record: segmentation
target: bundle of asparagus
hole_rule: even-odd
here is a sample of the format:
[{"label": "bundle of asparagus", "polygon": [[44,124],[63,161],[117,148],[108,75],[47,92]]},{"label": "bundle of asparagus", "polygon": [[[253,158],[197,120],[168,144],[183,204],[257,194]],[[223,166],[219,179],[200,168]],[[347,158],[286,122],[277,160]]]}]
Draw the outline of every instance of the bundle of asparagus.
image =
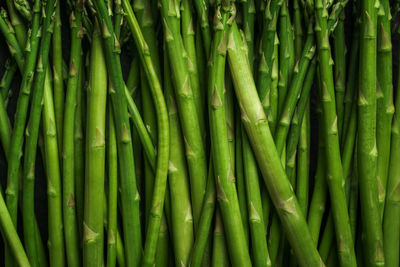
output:
[{"label": "bundle of asparagus", "polygon": [[[3,46],[8,48],[0,85],[0,140],[6,168],[0,188],[0,228],[3,239],[4,266],[254,266],[399,266],[400,240],[400,95],[400,78],[394,92],[392,40],[397,41],[400,2],[385,0],[241,0],[68,0],[7,0],[1,3],[0,26]],[[47,205],[36,197],[46,194]],[[37,181],[46,179],[47,188]]]}]

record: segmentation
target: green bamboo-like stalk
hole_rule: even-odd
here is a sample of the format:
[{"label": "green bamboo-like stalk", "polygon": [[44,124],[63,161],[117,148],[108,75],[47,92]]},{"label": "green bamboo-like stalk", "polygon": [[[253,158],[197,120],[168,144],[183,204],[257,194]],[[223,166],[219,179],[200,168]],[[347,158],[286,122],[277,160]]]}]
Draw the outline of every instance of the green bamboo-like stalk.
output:
[{"label": "green bamboo-like stalk", "polygon": [[274,146],[273,140],[268,125],[261,103],[258,99],[258,96],[250,68],[243,50],[243,42],[236,24],[234,22],[228,37],[228,54],[229,64],[234,82],[236,95],[241,107],[242,121],[245,127],[262,174],[273,202],[276,208],[288,237],[290,243],[300,264],[304,266],[321,266],[320,258],[313,243],[305,220],[290,184],[287,179],[281,164],[280,158]]},{"label": "green bamboo-like stalk", "polygon": [[107,267],[116,267],[117,249],[117,214],[118,184],[118,163],[117,148],[115,130],[115,125],[113,117],[112,107],[110,105],[107,110],[108,122],[108,144],[107,149],[108,165],[108,215],[107,242]]},{"label": "green bamboo-like stalk", "polygon": [[[345,40],[344,23],[345,17],[344,12],[341,12],[334,31],[332,34],[333,40],[333,48],[334,70],[335,99],[336,101],[337,119],[339,138],[343,130],[344,104],[345,91],[346,75],[346,47]],[[339,142],[342,142],[341,138]]]},{"label": "green bamboo-like stalk", "polygon": [[392,118],[394,113],[393,98],[392,63],[391,25],[391,18],[389,2],[388,0],[382,0],[381,4],[385,13],[378,17],[378,26],[377,59],[377,80],[376,109],[376,144],[378,152],[378,155],[376,163],[376,174],[378,182],[379,204],[381,216],[383,216],[387,183],[390,158],[390,142]]},{"label": "green bamboo-like stalk", "polygon": [[262,103],[265,113],[268,114],[270,107],[270,85],[272,80],[273,60],[274,51],[276,38],[276,31],[280,8],[283,1],[279,0],[274,0],[269,2],[265,9],[263,16],[263,29],[261,34],[261,38],[259,52],[259,62],[258,69],[257,86],[259,97]]},{"label": "green bamboo-like stalk", "polygon": [[262,206],[257,164],[246,134],[243,130],[242,140],[243,140],[243,156],[245,175],[245,179],[248,209],[249,213],[248,218],[250,227],[253,261],[254,266],[272,266],[268,251]]},{"label": "green bamboo-like stalk", "polygon": [[84,143],[83,110],[83,105],[82,101],[84,101],[83,90],[83,82],[85,79],[85,69],[82,63],[80,70],[78,74],[78,82],[76,96],[76,102],[74,124],[74,175],[75,183],[76,219],[79,233],[79,237],[82,237],[83,231],[83,217],[84,195],[85,160],[84,149]]},{"label": "green bamboo-like stalk", "polygon": [[63,122],[64,100],[64,86],[63,81],[62,60],[62,25],[60,11],[60,5],[57,5],[55,11],[54,30],[53,28],[52,43],[53,75],[53,82],[54,100],[56,120],[57,133],[59,149],[60,153],[62,151],[63,143]]},{"label": "green bamboo-like stalk", "polygon": [[215,218],[215,221],[213,235],[213,246],[212,257],[211,266],[215,267],[220,266],[225,267],[230,266],[230,263],[227,249],[226,240],[226,235],[224,231],[223,222],[222,223],[221,213],[217,207]]},{"label": "green bamboo-like stalk", "polygon": [[[13,134],[11,138],[10,148],[9,152],[7,180],[6,200],[9,211],[14,224],[17,222],[18,185],[18,180],[20,164],[20,158],[22,147],[25,124],[27,113],[30,94],[39,47],[40,2],[36,0],[34,7],[35,20],[32,26],[31,34],[27,48],[26,62],[23,73],[20,92],[17,103],[17,108],[15,117]],[[41,59],[38,68],[42,68],[47,58],[48,46],[44,40],[46,36],[49,39],[50,21],[50,15],[49,18],[45,20],[42,29],[43,33],[42,34]],[[46,7],[46,14],[52,14],[52,8],[54,8],[54,2],[50,2]],[[37,78],[37,86],[38,88],[41,81],[41,87],[43,87],[44,79],[44,73],[41,78],[41,80]],[[11,258],[6,250],[6,266],[9,266]],[[31,116],[35,110],[31,108]],[[29,221],[33,218],[25,216]],[[40,119],[40,113],[35,115]],[[31,246],[33,247],[34,240],[32,240]],[[41,98],[37,104],[40,104]],[[37,146],[33,144],[35,148]],[[36,140],[31,141],[36,142]]]},{"label": "green bamboo-like stalk", "polygon": [[194,220],[195,230],[196,231],[206,187],[207,165],[205,151],[199,118],[196,111],[196,107],[193,94],[191,87],[187,61],[187,54],[183,46],[180,29],[180,19],[179,6],[178,2],[171,0],[162,0],[160,9],[163,20],[164,30],[170,62],[171,70],[175,75],[173,75],[173,81],[182,130],[185,142],[186,155],[187,159],[190,179],[192,207]]},{"label": "green bamboo-like stalk", "polygon": [[[105,58],[101,41],[101,34],[97,25],[94,29],[92,40],[89,79],[89,85],[87,93],[87,111],[86,140],[85,193],[84,210],[83,233],[83,266],[91,265],[100,266],[103,260],[103,210],[98,207],[99,203],[103,203],[105,167],[105,126],[107,94],[107,72]],[[113,91],[113,87],[109,90]]]},{"label": "green bamboo-like stalk", "polygon": [[[235,132],[235,139],[236,137],[235,146],[235,167],[236,165],[235,171],[236,183],[238,198],[241,217],[244,231],[247,245],[249,243],[249,226],[247,218],[248,218],[246,190],[245,184],[244,171],[243,154],[242,135],[244,130],[242,127],[239,114],[236,111]],[[237,108],[235,111],[239,110]]]},{"label": "green bamboo-like stalk", "polygon": [[400,138],[400,93],[398,89],[400,86],[400,80],[397,83],[397,89],[395,97],[395,111],[393,119],[393,123],[391,129],[391,139],[390,162],[389,166],[386,200],[383,221],[383,229],[385,261],[385,266],[399,266],[399,254],[396,252],[399,248],[400,233],[399,220],[398,220],[400,212],[399,200],[400,200],[398,187],[400,183],[399,175],[399,167],[397,163],[400,155],[398,147],[399,147]]},{"label": "green bamboo-like stalk", "polygon": [[11,217],[7,209],[7,207],[2,194],[0,194],[0,227],[2,231],[3,236],[4,236],[8,243],[9,248],[16,262],[21,266],[27,267],[31,266],[27,256],[24,250],[24,248],[20,240],[17,232],[14,225]]},{"label": "green bamboo-like stalk", "polygon": [[291,123],[286,143],[286,163],[285,170],[289,181],[294,181],[297,147],[299,140],[301,129],[302,122],[307,106],[308,101],[310,94],[311,88],[313,84],[314,80],[316,65],[316,59],[314,58],[311,63],[304,81],[302,91],[295,110]]},{"label": "green bamboo-like stalk", "polygon": [[305,43],[302,55],[295,68],[293,74],[293,78],[288,91],[287,96],[280,111],[279,119],[277,127],[275,131],[275,141],[277,149],[279,154],[282,155],[285,146],[287,134],[288,134],[290,124],[295,108],[297,100],[301,91],[303,82],[306,76],[308,67],[310,62],[314,55],[315,51],[315,43],[312,30],[309,30],[307,39]]},{"label": "green bamboo-like stalk", "polygon": [[[77,91],[81,89],[79,74],[83,68],[81,67],[82,63],[81,48],[82,44],[83,32],[82,23],[83,1],[77,0],[74,4],[74,8],[70,15],[71,37],[71,49],[68,78],[64,111],[63,118],[63,138],[62,142],[63,152],[62,172],[63,176],[63,212],[66,253],[68,265],[73,266],[80,266],[80,245],[78,234],[78,225],[83,222],[83,209],[84,203],[82,198],[85,185],[80,176],[80,169],[75,169],[75,133],[83,142],[82,129],[82,125],[77,125],[77,129],[75,129],[76,109]],[[81,220],[77,218],[77,209],[80,209],[79,215]],[[80,191],[78,199],[75,189]],[[83,154],[76,155],[83,160]],[[77,149],[83,149],[83,146]],[[77,186],[83,186],[82,188]],[[76,204],[79,204],[78,208]]]},{"label": "green bamboo-like stalk", "polygon": [[294,37],[294,41],[295,61],[296,61],[300,59],[302,51],[304,38],[303,27],[303,17],[300,9],[301,7],[301,0],[294,0],[293,3],[293,19]]},{"label": "green bamboo-like stalk", "polygon": [[147,231],[142,265],[152,265],[155,257],[157,246],[156,246],[158,238],[163,210],[167,178],[169,150],[169,134],[168,115],[164,98],[162,93],[160,84],[152,62],[152,58],[134,15],[128,1],[124,0],[123,3],[124,9],[127,14],[128,23],[133,34],[138,51],[148,79],[156,111],[157,117],[158,140],[157,145],[158,150],[157,163],[157,167],[155,173],[155,180],[151,213]]},{"label": "green bamboo-like stalk", "polygon": [[339,260],[341,264],[345,264],[351,266],[355,266],[356,262],[353,242],[350,229],[346,198],[344,188],[344,182],[343,171],[341,162],[338,132],[338,119],[336,111],[336,107],[334,93],[334,88],[331,52],[330,54],[329,35],[327,25],[327,14],[326,5],[320,0],[315,1],[316,21],[316,25],[315,29],[317,40],[321,83],[320,94],[323,122],[326,139],[326,149],[327,183],[331,198],[336,201],[332,201],[332,211],[335,228],[337,245]]},{"label": "green bamboo-like stalk", "polygon": [[119,155],[119,161],[122,215],[126,263],[129,266],[137,266],[140,264],[142,251],[141,234],[139,207],[139,197],[136,184],[136,179],[134,171],[135,167],[134,162],[128,113],[126,104],[123,79],[119,57],[120,48],[118,40],[115,38],[112,23],[105,4],[103,1],[96,0],[94,3],[98,18],[101,23],[102,32],[104,40],[104,46],[108,70],[109,70],[110,81],[115,91],[111,95],[112,102],[116,127],[117,147]]},{"label": "green bamboo-like stalk", "polygon": [[[49,266],[64,266],[65,255],[64,252],[64,237],[63,228],[62,205],[61,179],[57,136],[53,96],[52,91],[52,74],[49,68],[47,68],[44,84],[43,101],[43,110],[42,114],[46,172],[48,184],[48,204],[49,246]],[[34,124],[38,129],[40,121],[40,117],[32,117],[34,107],[31,105],[31,115],[29,121],[29,128],[27,138],[27,142],[25,150],[24,173],[28,174],[34,168],[35,158],[33,154],[33,161],[28,161],[31,152],[36,154],[36,141],[30,141],[31,137],[37,140],[38,132],[35,133]],[[38,114],[40,115],[40,97],[35,98],[35,91],[32,99],[39,102],[39,109]],[[38,83],[35,83],[35,90],[37,89]],[[50,43],[50,39],[47,41]]]},{"label": "green bamboo-like stalk", "polygon": [[27,20],[30,21],[32,20],[32,12],[29,4],[27,0],[14,0],[14,5],[15,7],[21,15],[22,16]]},{"label": "green bamboo-like stalk", "polygon": [[278,111],[280,115],[284,107],[284,103],[286,102],[286,99],[295,63],[295,59],[294,44],[292,28],[289,11],[288,2],[283,1],[282,6],[279,13],[279,32],[278,34],[280,43],[279,50],[279,77],[278,90],[279,94],[278,103]]},{"label": "green bamboo-like stalk", "polygon": [[278,102],[279,94],[278,90],[279,76],[279,42],[278,37],[279,36],[275,35],[274,49],[273,56],[272,68],[271,79],[271,88],[269,94],[269,107],[270,107],[267,114],[269,125],[271,132],[275,132],[276,127],[278,118]]},{"label": "green bamboo-like stalk", "polygon": [[243,2],[243,10],[244,30],[244,34],[245,34],[248,51],[248,57],[251,68],[253,69],[254,63],[254,58],[255,38],[254,34],[255,28],[255,14],[256,12],[254,0],[248,0],[250,1]]},{"label": "green bamboo-like stalk", "polygon": [[381,218],[379,210],[378,187],[376,176],[377,149],[376,142],[376,86],[377,66],[376,62],[377,48],[377,7],[374,1],[368,0],[363,0],[361,3],[361,37],[360,41],[359,72],[358,119],[358,129],[357,148],[359,179],[361,212],[361,219],[363,222],[363,233],[365,236],[363,246],[365,253],[366,263],[372,266],[384,264],[383,238],[382,231]]},{"label": "green bamboo-like stalk", "polygon": [[241,219],[239,206],[234,179],[234,175],[230,158],[231,158],[228,137],[228,131],[226,119],[224,83],[225,65],[228,33],[229,25],[234,20],[234,15],[230,14],[232,11],[229,1],[217,7],[215,16],[214,25],[215,32],[212,51],[212,62],[209,72],[208,101],[209,105],[210,126],[210,130],[212,153],[214,160],[214,172],[217,194],[217,198],[219,205],[224,228],[225,236],[231,262],[235,266],[250,266],[251,264],[247,245],[245,241],[245,237]]},{"label": "green bamboo-like stalk", "polygon": [[205,129],[205,113],[204,106],[206,94],[206,90],[200,87],[199,73],[199,69],[196,56],[195,39],[195,26],[192,2],[191,0],[182,0],[181,7],[181,16],[182,38],[184,47],[187,54],[189,75],[190,79],[190,83],[196,108],[201,132],[204,139],[206,134]]},{"label": "green bamboo-like stalk", "polygon": [[164,87],[168,110],[170,139],[169,176],[168,175],[171,200],[172,234],[172,239],[174,247],[175,262],[186,266],[189,262],[190,253],[193,244],[194,236],[192,209],[190,201],[189,178],[185,158],[184,145],[174,96],[171,78],[171,74],[168,60],[164,61]]},{"label": "green bamboo-like stalk", "polygon": [[[24,47],[27,39],[27,34],[26,36],[27,31],[26,27],[23,21],[23,20],[16,10],[13,0],[5,0],[12,25],[14,29],[16,37],[20,46],[20,47]],[[33,7],[33,13],[35,13],[35,7]]]},{"label": "green bamboo-like stalk", "polygon": [[23,52],[20,45],[17,40],[14,29],[13,28],[11,24],[8,20],[7,14],[5,10],[3,8],[0,12],[0,30],[2,33],[6,41],[11,55],[15,60],[20,70],[24,70],[24,57]]},{"label": "green bamboo-like stalk", "polygon": [[296,194],[298,198],[299,203],[302,208],[303,214],[307,214],[308,209],[309,195],[309,168],[310,146],[310,104],[308,101],[305,113],[302,120],[301,126],[300,137],[298,145],[297,154],[296,172]]},{"label": "green bamboo-like stalk", "polygon": [[210,160],[207,182],[207,186],[202,208],[201,214],[199,222],[198,231],[192,248],[190,262],[190,266],[197,267],[201,266],[204,257],[208,242],[211,237],[212,230],[211,232],[212,221],[214,216],[215,210],[216,194],[215,190],[214,173],[212,161]]},{"label": "green bamboo-like stalk", "polygon": [[200,25],[202,36],[203,44],[205,52],[206,58],[210,55],[212,39],[212,36],[209,24],[208,9],[208,5],[207,1],[197,0],[195,0],[194,3],[195,8],[197,12],[197,18]]}]

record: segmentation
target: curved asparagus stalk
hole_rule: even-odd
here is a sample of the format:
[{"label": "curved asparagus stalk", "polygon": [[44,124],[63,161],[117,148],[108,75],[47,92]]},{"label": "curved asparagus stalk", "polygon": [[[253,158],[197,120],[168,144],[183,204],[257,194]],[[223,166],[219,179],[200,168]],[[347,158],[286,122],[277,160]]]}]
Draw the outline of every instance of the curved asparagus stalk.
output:
[{"label": "curved asparagus stalk", "polygon": [[379,208],[378,192],[376,174],[377,151],[376,140],[376,73],[377,29],[377,7],[374,1],[370,0],[363,0],[361,3],[361,31],[359,65],[359,84],[358,107],[358,128],[357,151],[360,192],[361,218],[363,222],[363,232],[365,235],[365,252],[366,264],[375,265],[384,265],[384,260],[383,241],[381,219]]},{"label": "curved asparagus stalk", "polygon": [[236,23],[233,23],[228,38],[228,55],[229,63],[235,87],[235,91],[241,108],[242,120],[245,127],[262,174],[273,202],[277,210],[288,237],[290,243],[300,264],[304,266],[319,266],[323,265],[311,237],[303,214],[288,180],[282,167],[279,155],[274,147],[274,144],[262,106],[258,96],[246,56],[243,52],[243,43]]},{"label": "curved asparagus stalk", "polygon": [[20,70],[24,70],[24,56],[16,37],[14,30],[10,23],[8,21],[7,15],[5,10],[4,9],[0,11],[0,29],[8,45],[10,53],[14,58],[15,59]]},{"label": "curved asparagus stalk", "polygon": [[6,60],[5,66],[5,70],[1,79],[0,84],[0,93],[3,99],[3,101],[6,108],[8,103],[10,97],[11,97],[12,92],[9,90],[15,74],[18,68],[16,63],[14,59],[10,59],[12,60]]}]

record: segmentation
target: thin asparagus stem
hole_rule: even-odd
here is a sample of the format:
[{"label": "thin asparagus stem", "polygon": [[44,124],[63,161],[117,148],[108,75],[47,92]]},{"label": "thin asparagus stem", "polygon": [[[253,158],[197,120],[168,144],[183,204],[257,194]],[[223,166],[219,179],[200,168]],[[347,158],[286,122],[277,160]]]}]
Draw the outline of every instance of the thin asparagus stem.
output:
[{"label": "thin asparagus stem", "polygon": [[52,38],[52,48],[53,70],[53,82],[54,100],[56,120],[55,122],[57,127],[59,151],[62,152],[63,128],[64,97],[63,71],[62,70],[62,30],[60,10],[60,5],[57,5],[55,12],[55,17],[53,33]]},{"label": "thin asparagus stem", "polygon": [[371,265],[384,265],[383,238],[381,220],[379,209],[378,190],[377,186],[376,173],[377,152],[376,139],[376,73],[377,29],[377,7],[372,0],[363,0],[361,3],[361,37],[360,41],[359,74],[358,117],[358,131],[357,148],[360,194],[361,212],[361,216],[363,223],[363,232],[365,236],[364,247],[366,262]]},{"label": "thin asparagus stem", "polygon": [[[84,70],[81,66],[82,57],[81,52],[83,33],[82,23],[83,1],[78,0],[74,2],[74,6],[70,16],[71,26],[71,53],[70,57],[69,70],[63,119],[63,141],[62,139],[63,153],[62,171],[63,177],[63,209],[64,229],[67,261],[70,266],[80,266],[80,255],[78,231],[78,222],[80,225],[83,221],[83,216],[77,221],[77,206],[75,203],[79,204],[78,209],[83,210],[83,201],[80,194],[78,203],[76,197],[75,188],[80,191],[83,185],[82,192],[85,184],[81,183],[80,170],[75,168],[75,147],[74,145],[75,137],[74,133],[78,133],[78,137],[82,137],[82,128],[75,129],[76,110],[77,90],[81,88],[79,77],[80,70]],[[75,185],[75,178],[78,179]]]},{"label": "thin asparagus stem", "polygon": [[111,96],[114,114],[116,129],[116,134],[118,138],[117,147],[120,156],[119,166],[121,181],[121,202],[123,221],[123,228],[125,247],[126,264],[129,266],[139,266],[142,252],[140,219],[139,212],[139,197],[136,184],[136,177],[134,171],[134,162],[130,129],[128,114],[125,97],[124,87],[120,62],[118,53],[120,48],[118,40],[115,37],[110,16],[103,1],[96,0],[94,3],[98,18],[102,23],[105,53],[111,83],[115,91]]},{"label": "thin asparagus stem", "polygon": [[378,156],[376,162],[376,175],[378,182],[379,205],[381,216],[383,216],[387,183],[390,158],[390,142],[392,118],[394,112],[393,99],[392,66],[392,55],[391,32],[390,22],[391,18],[388,0],[384,0],[380,2],[384,11],[384,15],[378,17],[378,23],[377,60],[376,62],[377,66],[377,82],[376,105],[376,144],[378,152]]},{"label": "thin asparagus stem", "polygon": [[153,203],[151,213],[151,219],[148,225],[143,259],[142,264],[152,264],[154,261],[156,246],[163,209],[167,175],[168,169],[169,145],[169,134],[168,115],[164,98],[162,93],[160,84],[156,75],[150,54],[140,30],[138,24],[130,7],[128,2],[124,0],[123,5],[125,10],[128,14],[127,17],[130,28],[133,33],[136,45],[138,48],[141,60],[146,72],[152,94],[157,115],[158,140],[157,144],[158,150],[157,164],[153,196]]},{"label": "thin asparagus stem", "polygon": [[8,102],[12,92],[10,90],[11,84],[13,80],[15,74],[18,68],[16,63],[15,60],[11,59],[12,60],[7,60],[5,64],[5,70],[1,79],[0,84],[0,93],[4,102],[5,107],[7,107]]},{"label": "thin asparagus stem", "polygon": [[274,145],[264,112],[256,90],[249,65],[243,50],[243,43],[239,31],[234,21],[228,39],[228,54],[229,64],[234,82],[236,95],[240,104],[243,122],[264,179],[271,197],[280,217],[285,229],[290,232],[288,238],[300,264],[306,266],[317,266],[321,265],[320,258],[313,243],[305,220],[293,191],[289,182],[280,163],[280,159]]},{"label": "thin asparagus stem", "polygon": [[397,164],[400,154],[399,148],[400,134],[400,93],[398,89],[400,88],[400,80],[397,83],[397,89],[395,97],[395,111],[393,119],[393,123],[391,129],[392,134],[391,139],[390,162],[389,166],[387,190],[385,207],[383,219],[383,229],[385,261],[386,266],[399,266],[399,255],[397,252],[399,248],[400,232],[399,220],[398,220],[400,212],[399,199],[400,201],[398,189],[400,181],[398,173],[399,173],[399,165]]},{"label": "thin asparagus stem", "polygon": [[315,29],[318,48],[318,53],[321,82],[320,95],[325,136],[326,140],[326,151],[327,181],[330,197],[336,201],[332,201],[332,211],[335,228],[339,259],[341,264],[352,266],[356,266],[356,261],[354,249],[354,244],[352,239],[347,208],[347,203],[344,188],[344,182],[343,171],[341,162],[338,132],[336,107],[334,95],[334,88],[333,75],[331,63],[331,57],[327,24],[327,14],[326,5],[320,0],[315,0],[316,21],[316,25]]},{"label": "thin asparagus stem", "polygon": [[180,126],[175,99],[172,86],[171,75],[168,59],[164,61],[164,85],[167,102],[169,122],[170,141],[169,172],[169,186],[171,194],[172,239],[174,247],[175,262],[186,266],[189,262],[189,258],[194,239],[194,235],[192,209],[190,201],[189,181],[189,177],[186,164],[183,139]]},{"label": "thin asparagus stem", "polygon": [[208,12],[208,8],[207,1],[197,0],[193,1],[197,12],[197,17],[201,28],[202,38],[206,57],[210,56],[212,37],[209,24]]},{"label": "thin asparagus stem", "polygon": [[219,208],[217,208],[215,218],[214,230],[213,235],[213,246],[212,259],[211,266],[215,267],[219,266],[224,267],[230,266],[230,263],[227,248],[226,242],[227,242],[222,220],[221,215],[221,211],[220,213]]},{"label": "thin asparagus stem", "polygon": [[184,138],[190,178],[191,194],[192,206],[195,230],[196,231],[200,214],[206,186],[207,166],[205,151],[199,118],[197,115],[196,108],[191,87],[187,62],[187,55],[183,46],[180,29],[179,12],[179,4],[172,0],[162,0],[160,9],[164,24],[165,34],[172,73],[175,73],[173,81],[182,130]]}]

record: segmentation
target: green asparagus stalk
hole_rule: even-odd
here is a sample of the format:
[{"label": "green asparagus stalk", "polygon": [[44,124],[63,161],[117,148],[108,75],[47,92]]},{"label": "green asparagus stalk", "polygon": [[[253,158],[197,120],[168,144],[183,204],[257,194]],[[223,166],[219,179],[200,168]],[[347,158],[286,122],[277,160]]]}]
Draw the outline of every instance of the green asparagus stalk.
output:
[{"label": "green asparagus stalk", "polygon": [[107,149],[108,165],[108,218],[107,241],[107,267],[116,267],[117,249],[117,244],[116,240],[117,232],[117,209],[118,187],[118,163],[117,148],[115,130],[115,126],[113,116],[112,108],[110,105],[107,112],[108,120],[108,144]]},{"label": "green asparagus stalk", "polygon": [[87,112],[86,139],[85,194],[83,232],[83,264],[87,266],[92,264],[98,266],[102,264],[103,258],[103,210],[98,207],[98,203],[103,203],[104,187],[105,163],[105,124],[107,85],[107,75],[106,64],[101,42],[101,34],[97,26],[93,32],[91,52],[89,82],[89,86],[87,94]]},{"label": "green asparagus stalk", "polygon": [[[12,26],[14,28],[16,37],[20,47],[24,47],[27,39],[27,30],[22,18],[21,17],[16,10],[13,0],[5,0],[6,3]],[[33,7],[33,15],[35,12],[35,4]]]},{"label": "green asparagus stalk", "polygon": [[62,151],[63,129],[63,123],[64,101],[64,86],[63,81],[62,60],[62,33],[61,24],[60,5],[57,5],[55,12],[55,16],[54,27],[52,38],[52,48],[53,70],[53,80],[54,100],[56,120],[57,133],[59,149],[60,153]]},{"label": "green asparagus stalk", "polygon": [[217,7],[216,11],[214,25],[215,33],[212,51],[212,62],[210,70],[208,95],[209,103],[210,125],[212,156],[215,159],[214,164],[214,171],[217,194],[217,197],[224,226],[225,232],[231,263],[235,266],[248,266],[251,264],[243,229],[237,195],[234,180],[234,175],[230,159],[231,159],[228,138],[228,130],[226,126],[226,120],[224,84],[225,63],[228,27],[234,18],[234,14],[230,14],[231,10],[230,3],[227,2]]},{"label": "green asparagus stalk", "polygon": [[205,151],[199,118],[197,115],[196,107],[191,86],[187,60],[187,54],[183,45],[180,29],[180,22],[179,3],[172,0],[162,0],[160,9],[162,17],[164,21],[164,29],[171,69],[174,74],[173,81],[182,130],[185,142],[185,146],[188,163],[188,168],[190,177],[191,195],[194,223],[196,231],[200,214],[206,186],[207,166]]},{"label": "green asparagus stalk", "polygon": [[10,90],[11,84],[18,67],[17,66],[16,61],[12,59],[10,60],[6,60],[5,66],[5,70],[1,79],[0,84],[0,93],[2,97],[5,107],[7,107],[8,102],[12,92]]},{"label": "green asparagus stalk", "polygon": [[219,266],[224,267],[230,266],[230,263],[227,248],[226,241],[226,235],[224,231],[223,222],[222,223],[221,213],[217,207],[215,218],[215,222],[213,236],[213,250],[211,266],[215,267]]},{"label": "green asparagus stalk", "polygon": [[[75,120],[77,116],[75,112],[77,96],[77,92],[81,87],[79,76],[80,70],[83,70],[82,66],[81,46],[83,35],[82,21],[83,1],[79,0],[74,2],[74,8],[70,15],[71,27],[71,49],[67,87],[66,93],[65,106],[63,113],[63,155],[62,169],[63,175],[63,207],[64,229],[67,261],[70,266],[80,266],[80,255],[78,231],[78,221],[80,225],[83,221],[77,219],[77,210],[80,209],[83,211],[83,205],[82,198],[78,200],[81,196],[78,197],[74,189],[81,190],[81,186],[85,187],[83,181],[81,184],[80,170],[75,168],[75,148],[74,144],[75,138],[75,132],[83,141],[82,132],[82,128],[75,129]],[[76,204],[79,204],[78,208]]]},{"label": "green asparagus stalk", "polygon": [[211,47],[211,43],[212,37],[209,24],[208,9],[208,5],[207,1],[197,0],[193,1],[197,12],[197,18],[201,27],[202,39],[206,57],[210,56]]},{"label": "green asparagus stalk", "polygon": [[392,66],[392,55],[391,32],[391,24],[390,26],[391,16],[389,6],[389,1],[383,0],[381,3],[385,14],[378,17],[378,26],[377,57],[377,79],[376,108],[376,142],[378,153],[376,164],[376,174],[378,182],[379,204],[381,216],[383,216],[387,183],[390,158],[390,142],[392,118],[394,112],[393,99]]},{"label": "green asparagus stalk", "polygon": [[391,140],[390,159],[388,177],[388,182],[386,192],[387,190],[385,207],[383,219],[383,233],[385,260],[386,266],[395,266],[399,265],[399,254],[396,252],[399,248],[400,233],[399,220],[400,209],[398,204],[400,199],[398,190],[400,181],[398,173],[399,173],[398,166],[399,152],[400,121],[399,119],[400,111],[400,93],[398,89],[400,86],[400,81],[397,84],[397,89],[395,99],[395,112],[391,129]]},{"label": "green asparagus stalk", "polygon": [[363,232],[365,236],[365,240],[363,246],[365,252],[366,262],[370,265],[384,265],[384,260],[383,241],[381,219],[379,208],[378,193],[376,173],[377,152],[376,139],[376,77],[377,71],[376,67],[377,35],[377,7],[374,1],[368,0],[363,0],[361,3],[361,37],[360,41],[359,74],[358,117],[358,130],[357,149],[359,176],[361,212],[361,218],[363,222]]},{"label": "green asparagus stalk", "polygon": [[166,105],[156,73],[152,62],[152,58],[131,8],[128,1],[124,0],[123,5],[125,10],[128,14],[127,16],[128,22],[134,37],[136,45],[138,49],[143,66],[145,66],[146,75],[148,79],[157,115],[158,140],[157,145],[158,149],[157,166],[155,174],[155,181],[153,195],[153,200],[151,212],[151,219],[148,225],[144,253],[142,264],[145,265],[153,265],[155,254],[157,248],[156,245],[158,237],[163,209],[166,186],[166,181],[168,169],[169,145],[169,130]]},{"label": "green asparagus stalk", "polygon": [[326,5],[320,0],[315,0],[316,21],[316,25],[315,29],[318,48],[318,52],[321,82],[320,95],[324,128],[326,139],[326,149],[327,181],[330,197],[336,201],[332,201],[332,212],[336,235],[336,240],[338,248],[339,260],[341,264],[345,264],[351,266],[355,266],[356,262],[353,242],[350,229],[346,198],[344,188],[344,182],[343,171],[341,162],[338,132],[336,107],[334,95],[334,87],[329,40],[329,35],[327,25],[327,14]]},{"label": "green asparagus stalk", "polygon": [[32,19],[32,12],[29,3],[26,1],[28,0],[14,0],[14,5],[15,7],[19,12],[26,20],[31,21]]},{"label": "green asparagus stalk", "polygon": [[8,20],[6,11],[3,8],[0,12],[0,29],[7,43],[10,53],[13,57],[17,63],[18,66],[21,71],[21,73],[24,68],[24,56],[16,37],[15,32],[11,24]]},{"label": "green asparagus stalk", "polygon": [[258,96],[246,56],[243,52],[243,43],[236,23],[234,22],[231,28],[228,39],[228,54],[229,64],[234,82],[236,95],[240,104],[243,122],[265,182],[271,197],[286,231],[288,231],[288,239],[297,257],[300,264],[304,266],[317,266],[321,265],[320,258],[313,243],[305,220],[293,191],[280,162],[280,158],[274,146],[273,141],[261,103],[258,99]]},{"label": "green asparagus stalk", "polygon": [[169,176],[168,176],[171,195],[172,239],[174,247],[175,262],[188,266],[190,253],[193,244],[194,236],[192,209],[190,201],[189,178],[185,159],[183,138],[182,137],[175,99],[173,92],[170,69],[168,60],[164,61],[164,82],[165,94],[167,99],[168,115],[169,119],[170,145]]},{"label": "green asparagus stalk", "polygon": [[111,96],[114,114],[116,129],[116,133],[118,137],[117,148],[120,156],[119,166],[121,181],[121,203],[123,222],[123,228],[125,247],[126,264],[129,266],[137,266],[140,264],[142,251],[140,219],[139,212],[139,197],[136,185],[136,179],[134,171],[134,162],[130,129],[128,114],[125,97],[124,86],[118,52],[120,48],[118,40],[115,38],[110,16],[103,1],[96,0],[94,3],[98,18],[102,23],[102,32],[104,40],[104,46],[108,70],[109,69],[110,81],[115,91]]}]

